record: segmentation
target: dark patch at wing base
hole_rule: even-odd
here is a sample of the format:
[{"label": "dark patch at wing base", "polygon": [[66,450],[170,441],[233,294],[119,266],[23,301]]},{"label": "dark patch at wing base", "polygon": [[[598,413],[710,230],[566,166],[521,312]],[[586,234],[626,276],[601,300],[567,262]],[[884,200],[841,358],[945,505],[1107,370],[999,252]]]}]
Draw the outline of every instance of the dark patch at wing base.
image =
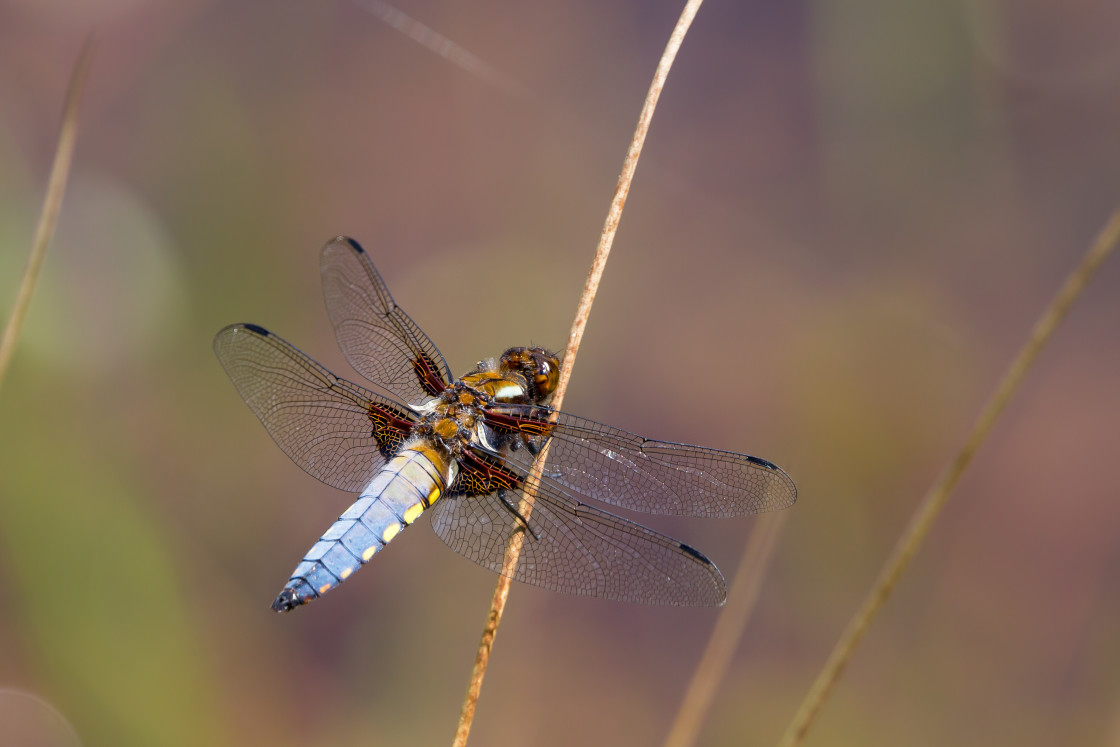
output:
[{"label": "dark patch at wing base", "polygon": [[[215,354],[244,400],[282,450],[298,465],[314,477],[334,487],[351,492],[361,490],[399,446],[415,419],[404,405],[339,378],[281,338],[254,324],[234,324],[220,331],[214,339]],[[370,423],[376,413],[382,423]]]},{"label": "dark patch at wing base", "polygon": [[459,474],[452,488],[453,492],[461,493],[467,496],[482,496],[498,490],[511,490],[521,487],[523,480],[522,475],[500,464],[495,460],[473,451],[468,450],[459,461]]},{"label": "dark patch at wing base", "polygon": [[350,364],[365,377],[378,386],[408,402],[415,403],[437,395],[453,381],[446,362],[432,341],[394,301],[386,285],[364,249],[352,239],[341,235],[327,243],[321,252],[320,267],[324,297],[338,344]]},{"label": "dark patch at wing base", "polygon": [[[547,471],[568,490],[598,501],[644,513],[710,517],[742,516],[786,508],[794,503],[798,494],[791,478],[775,464],[761,458],[699,446],[648,439],[614,427],[561,412],[550,411],[555,422],[538,407],[519,405],[498,405],[487,411],[487,423],[497,431],[514,429],[533,438],[545,426],[550,440]],[[531,455],[510,455],[511,459],[527,470],[531,465]]]},{"label": "dark patch at wing base", "polygon": [[411,362],[420,386],[428,395],[436,398],[447,386],[440,374],[436,364],[427,353],[422,352]]},{"label": "dark patch at wing base", "polygon": [[554,424],[545,417],[541,417],[537,415],[529,415],[511,414],[489,409],[485,411],[485,423],[499,433],[516,433],[533,438],[548,436],[553,431]]},{"label": "dark patch at wing base", "polygon": [[[726,585],[718,569],[698,551],[669,537],[571,498],[557,485],[543,477],[527,517],[538,538],[526,537],[511,578],[553,591],[635,603],[680,606],[720,606],[726,599]],[[494,572],[502,573],[507,546],[512,533],[523,529],[523,519],[504,505],[495,493],[474,496],[454,492],[437,502],[433,509],[432,529],[454,551]],[[507,462],[504,467],[515,474],[519,468]],[[518,498],[524,499],[524,489],[517,489]]]},{"label": "dark patch at wing base", "polygon": [[373,425],[372,436],[377,442],[382,456],[387,459],[396,454],[410,435],[413,422],[405,412],[381,403],[370,402],[368,416]]}]

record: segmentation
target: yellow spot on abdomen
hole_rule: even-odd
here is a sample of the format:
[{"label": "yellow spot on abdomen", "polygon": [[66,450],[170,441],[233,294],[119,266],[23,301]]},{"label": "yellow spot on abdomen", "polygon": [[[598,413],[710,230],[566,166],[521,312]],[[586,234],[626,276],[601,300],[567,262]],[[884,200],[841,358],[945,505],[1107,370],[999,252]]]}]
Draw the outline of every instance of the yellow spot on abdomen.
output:
[{"label": "yellow spot on abdomen", "polygon": [[374,555],[378,550],[380,546],[374,545],[365,550],[362,554],[362,560],[367,563]]},{"label": "yellow spot on abdomen", "polygon": [[406,509],[403,517],[406,524],[411,524],[421,515],[424,509],[424,505],[421,503],[417,503]]},{"label": "yellow spot on abdomen", "polygon": [[331,588],[331,584],[327,583],[329,584],[324,584],[320,587],[319,588],[319,594],[323,594]]},{"label": "yellow spot on abdomen", "polygon": [[346,580],[353,572],[354,568],[346,568],[341,572],[340,577],[341,580]]},{"label": "yellow spot on abdomen", "polygon": [[402,527],[399,523],[393,523],[386,527],[384,531],[383,530],[382,540],[386,543],[390,542],[400,531]]}]

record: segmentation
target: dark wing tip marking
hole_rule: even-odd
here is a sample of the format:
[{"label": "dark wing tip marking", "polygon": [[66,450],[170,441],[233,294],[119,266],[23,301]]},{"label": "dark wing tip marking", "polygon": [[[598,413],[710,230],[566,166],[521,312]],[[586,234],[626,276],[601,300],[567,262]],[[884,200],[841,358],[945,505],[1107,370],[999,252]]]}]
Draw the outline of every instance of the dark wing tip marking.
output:
[{"label": "dark wing tip marking", "polygon": [[278,613],[283,613],[291,611],[293,609],[306,603],[306,600],[299,597],[293,589],[289,588],[285,588],[272,603],[271,609]]},{"label": "dark wing tip marking", "polygon": [[695,548],[683,542],[678,542],[679,546],[682,551],[692,557],[705,566],[709,568],[713,577],[712,581],[718,588],[720,592],[718,599],[714,599],[701,602],[698,606],[710,606],[721,607],[726,603],[727,597],[727,592],[726,585],[721,572],[709,558]]},{"label": "dark wing tip marking", "polygon": [[705,555],[690,545],[683,543],[679,543],[680,548],[685,552],[705,564],[710,565],[714,565]]},{"label": "dark wing tip marking", "polygon": [[782,478],[791,496],[789,503],[777,508],[787,508],[796,502],[798,495],[797,486],[791,477],[781,467],[770,461],[760,458],[748,455],[747,458],[749,462],[762,467],[774,473]]},{"label": "dark wing tip marking", "polygon": [[364,249],[357,240],[341,234],[340,236],[336,237],[335,241],[344,241],[356,252],[362,254],[366,253]]},{"label": "dark wing tip marking", "polygon": [[271,336],[270,332],[261,326],[251,323],[243,323],[242,327],[247,330],[263,337]]},{"label": "dark wing tip marking", "polygon": [[780,471],[780,468],[774,463],[764,459],[748,455],[747,457],[748,461],[774,471]]}]

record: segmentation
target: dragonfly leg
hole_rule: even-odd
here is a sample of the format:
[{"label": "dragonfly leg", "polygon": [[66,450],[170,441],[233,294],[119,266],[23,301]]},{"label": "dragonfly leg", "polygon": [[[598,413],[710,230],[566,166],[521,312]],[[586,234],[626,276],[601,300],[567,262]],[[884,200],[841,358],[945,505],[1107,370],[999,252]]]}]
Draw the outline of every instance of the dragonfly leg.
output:
[{"label": "dragonfly leg", "polygon": [[530,526],[528,519],[520,513],[517,506],[509,499],[507,490],[503,489],[499,489],[496,494],[504,507],[514,515],[523,529],[527,532],[536,540],[540,540],[540,534]]},{"label": "dragonfly leg", "polygon": [[530,439],[527,435],[523,434],[522,437],[524,444],[527,449],[532,456],[537,457],[543,447]]},{"label": "dragonfly leg", "polygon": [[543,443],[533,440],[533,437],[525,433],[521,433],[511,436],[508,445],[509,449],[514,452],[519,451],[523,446],[534,458],[539,455],[543,447]]},{"label": "dragonfly leg", "polygon": [[[526,437],[522,436],[525,438],[525,445],[527,449],[534,458],[538,458],[543,448],[543,444],[530,440]],[[558,470],[554,470],[550,471],[543,471],[543,476],[553,479],[560,479],[562,476],[562,472]]]}]

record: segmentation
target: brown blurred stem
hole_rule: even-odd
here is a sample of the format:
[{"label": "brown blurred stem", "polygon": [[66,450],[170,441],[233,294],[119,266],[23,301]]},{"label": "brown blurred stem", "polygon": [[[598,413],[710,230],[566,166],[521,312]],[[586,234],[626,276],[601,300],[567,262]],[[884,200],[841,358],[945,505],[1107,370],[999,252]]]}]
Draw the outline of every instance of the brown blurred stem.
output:
[{"label": "brown blurred stem", "polygon": [[789,512],[781,512],[761,517],[756,523],[747,542],[728,597],[728,603],[719,617],[696,669],[665,742],[666,747],[686,747],[695,744],[714,697],[720,686],[755,605],[775,547]]},{"label": "brown blurred stem", "polygon": [[79,106],[87,77],[93,47],[92,36],[87,38],[73,70],[65,103],[58,142],[43,204],[26,267],[9,317],[0,342],[0,384],[5,377],[45,256],[46,250],[55,231],[75,148]]},{"label": "brown blurred stem", "polygon": [[[552,400],[552,407],[560,409],[599,284],[615,235],[655,107],[677,52],[702,0],[688,0],[672,33],[656,70],[637,123],[605,222],[595,256],[581,296],[565,350],[557,389]],[[503,564],[503,571],[497,582],[462,707],[453,745],[459,747],[466,745],[493,644],[508,596],[512,576],[520,553],[524,533],[517,531],[511,537]],[[541,475],[547,456],[547,446],[535,462],[527,481],[528,488],[519,510],[527,518],[531,511],[531,497]]]},{"label": "brown blurred stem", "polygon": [[1079,263],[1067,278],[1054,298],[1036,323],[1028,339],[1009,367],[975,423],[966,441],[952,462],[946,467],[919,506],[881,571],[874,585],[849,623],[801,705],[780,743],[781,747],[791,747],[801,743],[859,644],[927,535],[949,496],[1038,355],[1096,271],[1113,250],[1120,237],[1120,207],[1113,214]]}]

